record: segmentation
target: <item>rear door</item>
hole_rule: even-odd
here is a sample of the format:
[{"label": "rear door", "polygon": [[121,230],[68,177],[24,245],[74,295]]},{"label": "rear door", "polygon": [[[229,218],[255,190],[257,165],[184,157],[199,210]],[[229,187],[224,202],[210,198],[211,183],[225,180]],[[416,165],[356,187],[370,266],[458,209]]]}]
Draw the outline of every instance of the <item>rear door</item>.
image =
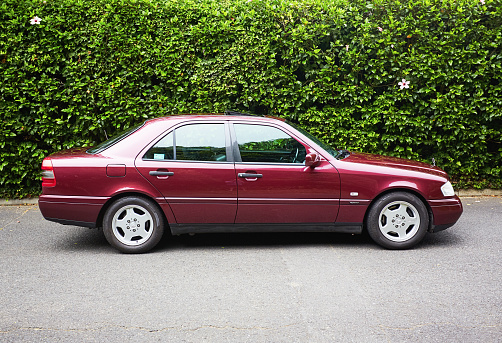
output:
[{"label": "rear door", "polygon": [[234,223],[237,206],[237,190],[234,167],[230,151],[228,124],[223,121],[211,121],[186,124],[182,124],[169,131],[166,135],[136,159],[136,166],[140,173],[148,180],[162,193],[172,210],[178,224]]},{"label": "rear door", "polygon": [[306,154],[315,151],[307,145],[282,128],[273,125],[240,123],[234,122],[232,126],[232,137],[237,161],[235,165],[238,189],[238,207],[236,219],[236,223],[335,223],[339,206],[340,183],[337,170],[327,161],[322,160],[320,165],[315,168],[306,167],[304,163]]}]

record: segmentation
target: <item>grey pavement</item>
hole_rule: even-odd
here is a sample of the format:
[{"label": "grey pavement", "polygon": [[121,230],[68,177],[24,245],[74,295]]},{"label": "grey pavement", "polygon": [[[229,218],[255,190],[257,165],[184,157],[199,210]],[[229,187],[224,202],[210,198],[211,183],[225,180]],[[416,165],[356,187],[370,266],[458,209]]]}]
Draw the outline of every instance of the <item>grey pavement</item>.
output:
[{"label": "grey pavement", "polygon": [[106,242],[101,231],[56,224],[44,220],[36,206],[0,206],[0,291],[0,342],[362,342],[502,342],[502,198],[498,197],[462,198],[465,211],[459,222],[447,231],[427,235],[420,247],[407,251],[387,251],[373,244],[368,237],[337,234],[224,234],[166,237],[153,252],[141,255],[127,255],[116,252]]}]

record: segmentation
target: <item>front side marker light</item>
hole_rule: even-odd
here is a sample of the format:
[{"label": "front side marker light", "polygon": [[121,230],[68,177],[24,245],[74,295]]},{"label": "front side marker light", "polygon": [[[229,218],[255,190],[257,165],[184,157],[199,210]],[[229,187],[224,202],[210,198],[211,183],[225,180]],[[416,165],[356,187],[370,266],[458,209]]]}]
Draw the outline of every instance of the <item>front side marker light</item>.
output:
[{"label": "front side marker light", "polygon": [[455,194],[454,189],[450,181],[447,181],[441,188],[442,194],[447,197],[456,195]]}]

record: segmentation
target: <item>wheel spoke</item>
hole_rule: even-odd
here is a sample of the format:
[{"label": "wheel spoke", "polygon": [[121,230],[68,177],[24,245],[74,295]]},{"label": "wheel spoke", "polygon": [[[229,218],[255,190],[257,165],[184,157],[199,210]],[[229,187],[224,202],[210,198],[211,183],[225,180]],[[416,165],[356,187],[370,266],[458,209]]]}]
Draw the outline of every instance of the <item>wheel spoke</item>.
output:
[{"label": "wheel spoke", "polygon": [[151,217],[145,213],[146,214],[139,214],[135,212],[134,211],[134,215],[131,217],[135,223],[140,224],[143,228],[147,222],[151,219]]},{"label": "wheel spoke", "polygon": [[404,217],[403,219],[405,219],[409,217],[409,215],[407,211],[408,207],[409,206],[401,205],[400,205],[398,210],[396,212],[397,215],[401,216],[401,218]]},{"label": "wheel spoke", "polygon": [[406,231],[408,227],[407,227],[399,226],[401,227],[394,229],[396,230],[392,230],[400,237],[398,238],[402,238],[406,237],[407,234]]},{"label": "wheel spoke", "polygon": [[406,221],[407,224],[409,224],[408,227],[411,225],[417,225],[419,222],[419,218],[417,217],[408,217]]},{"label": "wheel spoke", "polygon": [[128,242],[131,242],[133,237],[135,236],[135,233],[130,230],[124,230],[124,235],[123,239]]},{"label": "wheel spoke", "polygon": [[148,230],[147,232],[145,226],[141,226],[143,227],[138,228],[136,232],[136,236],[139,236],[143,238],[149,235],[149,234]]},{"label": "wheel spoke", "polygon": [[123,218],[119,219],[117,218],[115,221],[116,225],[120,226],[121,227],[126,224],[127,220],[127,213]]}]

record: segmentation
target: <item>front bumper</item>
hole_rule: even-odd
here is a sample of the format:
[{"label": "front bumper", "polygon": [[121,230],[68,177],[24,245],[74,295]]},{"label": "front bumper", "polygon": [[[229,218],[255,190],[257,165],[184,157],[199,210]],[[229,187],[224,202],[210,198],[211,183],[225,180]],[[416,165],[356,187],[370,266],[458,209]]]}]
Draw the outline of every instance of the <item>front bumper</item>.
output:
[{"label": "front bumper", "polygon": [[438,232],[446,229],[454,225],[458,220],[463,212],[463,207],[461,202],[457,195],[453,197],[436,200],[429,200],[428,202],[432,212],[433,216],[433,221],[429,228],[429,232]]}]

